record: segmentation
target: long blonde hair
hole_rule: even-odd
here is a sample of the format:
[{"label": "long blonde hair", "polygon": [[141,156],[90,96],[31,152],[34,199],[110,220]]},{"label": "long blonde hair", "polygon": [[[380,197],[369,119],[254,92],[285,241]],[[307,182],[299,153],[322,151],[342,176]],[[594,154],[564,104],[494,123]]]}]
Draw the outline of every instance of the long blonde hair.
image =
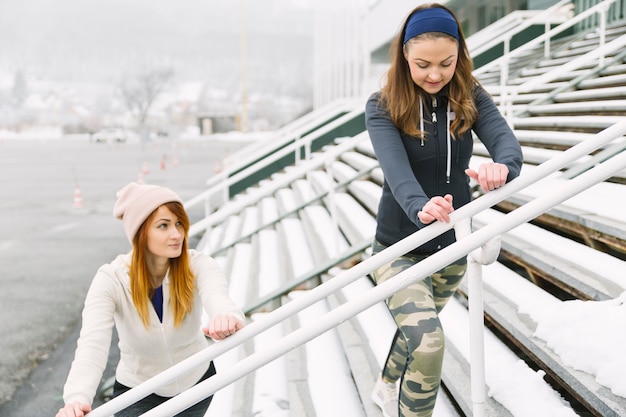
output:
[{"label": "long blonde hair", "polygon": [[448,11],[456,21],[459,32],[459,40],[448,34],[437,32],[430,32],[421,34],[407,41],[407,45],[419,39],[433,39],[441,37],[446,37],[458,42],[458,57],[455,72],[449,84],[448,96],[451,109],[456,115],[450,126],[451,134],[455,138],[469,130],[479,115],[472,94],[474,87],[479,84],[473,75],[473,63],[469,54],[461,26],[451,10],[441,4],[435,4],[417,6],[407,17],[401,30],[393,40],[390,50],[390,67],[387,73],[386,83],[381,90],[380,103],[389,112],[392,122],[403,132],[411,136],[419,137],[425,134],[418,129],[421,116],[419,102],[429,102],[429,95],[421,88],[414,83],[404,54],[405,48],[403,42],[405,30],[411,16],[415,13],[425,9],[438,7]]},{"label": "long blonde hair", "polygon": [[[174,320],[175,326],[179,326],[187,314],[192,310],[195,285],[195,277],[190,266],[187,241],[190,222],[182,204],[174,201],[164,204],[180,221],[184,229],[185,236],[182,246],[182,251],[179,257],[170,259],[169,277],[170,283],[170,301],[174,314]],[[146,257],[148,234],[148,229],[145,225],[150,223],[157,210],[155,210],[144,222],[140,227],[133,240],[133,248],[131,263],[129,269],[131,292],[133,302],[145,327],[149,327],[149,303],[154,291],[152,287],[148,271]]]}]

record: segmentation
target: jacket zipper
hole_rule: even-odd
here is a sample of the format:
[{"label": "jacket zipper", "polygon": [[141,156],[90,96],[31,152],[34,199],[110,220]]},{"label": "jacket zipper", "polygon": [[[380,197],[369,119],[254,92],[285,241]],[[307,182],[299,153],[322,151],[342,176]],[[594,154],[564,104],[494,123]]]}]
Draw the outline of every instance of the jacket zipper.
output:
[{"label": "jacket zipper", "polygon": [[[166,327],[164,323],[160,323],[160,332],[165,350],[167,355],[167,358],[170,364],[170,367],[175,365],[175,363],[172,357],[172,352],[170,344],[168,342],[166,332]],[[175,381],[177,388],[177,392],[182,392],[180,387],[178,377]],[[164,319],[165,317],[165,311],[164,313]]]},{"label": "jacket zipper", "polygon": [[[436,123],[437,123],[437,119],[436,112],[438,103],[437,102],[437,97],[433,97],[432,104],[433,109],[432,114],[432,120],[434,128],[435,136],[438,140],[438,134],[437,136],[438,131]],[[442,241],[443,237],[440,235],[438,238],[439,243],[437,245],[437,250],[441,249],[442,245]],[[437,161],[439,161],[439,159],[437,156]],[[439,172],[439,169],[437,169],[437,172]]]}]

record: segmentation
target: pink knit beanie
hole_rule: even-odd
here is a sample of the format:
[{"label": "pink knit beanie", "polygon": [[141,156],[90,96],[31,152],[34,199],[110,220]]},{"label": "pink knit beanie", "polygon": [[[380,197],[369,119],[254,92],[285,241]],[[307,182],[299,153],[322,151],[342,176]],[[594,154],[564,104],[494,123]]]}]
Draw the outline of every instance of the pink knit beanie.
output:
[{"label": "pink knit beanie", "polygon": [[169,189],[161,186],[140,184],[135,182],[131,182],[125,186],[116,193],[117,200],[113,209],[113,215],[118,219],[122,220],[125,233],[131,243],[138,230],[143,223],[157,208],[166,203],[171,202],[183,203],[179,196]]}]

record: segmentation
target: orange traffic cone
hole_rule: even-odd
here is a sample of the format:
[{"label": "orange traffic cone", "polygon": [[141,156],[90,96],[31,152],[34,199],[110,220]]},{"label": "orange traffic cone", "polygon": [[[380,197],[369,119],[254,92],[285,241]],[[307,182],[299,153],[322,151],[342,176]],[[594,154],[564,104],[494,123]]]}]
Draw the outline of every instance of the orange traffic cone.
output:
[{"label": "orange traffic cone", "polygon": [[142,171],[141,171],[143,175],[145,175],[149,174],[149,167],[147,161],[144,161],[142,167]]},{"label": "orange traffic cone", "polygon": [[166,168],[166,161],[165,156],[163,156],[160,163],[160,168],[161,170],[165,170]]},{"label": "orange traffic cone", "polygon": [[78,208],[83,208],[83,203],[81,191],[79,186],[77,184],[74,189],[74,195],[72,207],[75,208],[80,209]]}]

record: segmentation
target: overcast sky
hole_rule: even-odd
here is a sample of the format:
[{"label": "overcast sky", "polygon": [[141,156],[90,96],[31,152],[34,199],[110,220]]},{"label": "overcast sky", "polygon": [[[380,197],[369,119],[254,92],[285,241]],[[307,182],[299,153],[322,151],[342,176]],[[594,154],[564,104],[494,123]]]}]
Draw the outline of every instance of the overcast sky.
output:
[{"label": "overcast sky", "polygon": [[[179,78],[198,78],[208,74],[219,77],[225,69],[233,73],[233,66],[238,66],[240,61],[240,1],[230,0],[0,0],[0,70],[11,74],[20,69],[34,76],[63,80],[88,81],[110,81],[141,66],[171,66]],[[266,71],[269,63],[281,61],[295,63],[311,55],[313,22],[312,0],[244,0],[247,41],[248,63],[252,72],[261,67]]]}]

